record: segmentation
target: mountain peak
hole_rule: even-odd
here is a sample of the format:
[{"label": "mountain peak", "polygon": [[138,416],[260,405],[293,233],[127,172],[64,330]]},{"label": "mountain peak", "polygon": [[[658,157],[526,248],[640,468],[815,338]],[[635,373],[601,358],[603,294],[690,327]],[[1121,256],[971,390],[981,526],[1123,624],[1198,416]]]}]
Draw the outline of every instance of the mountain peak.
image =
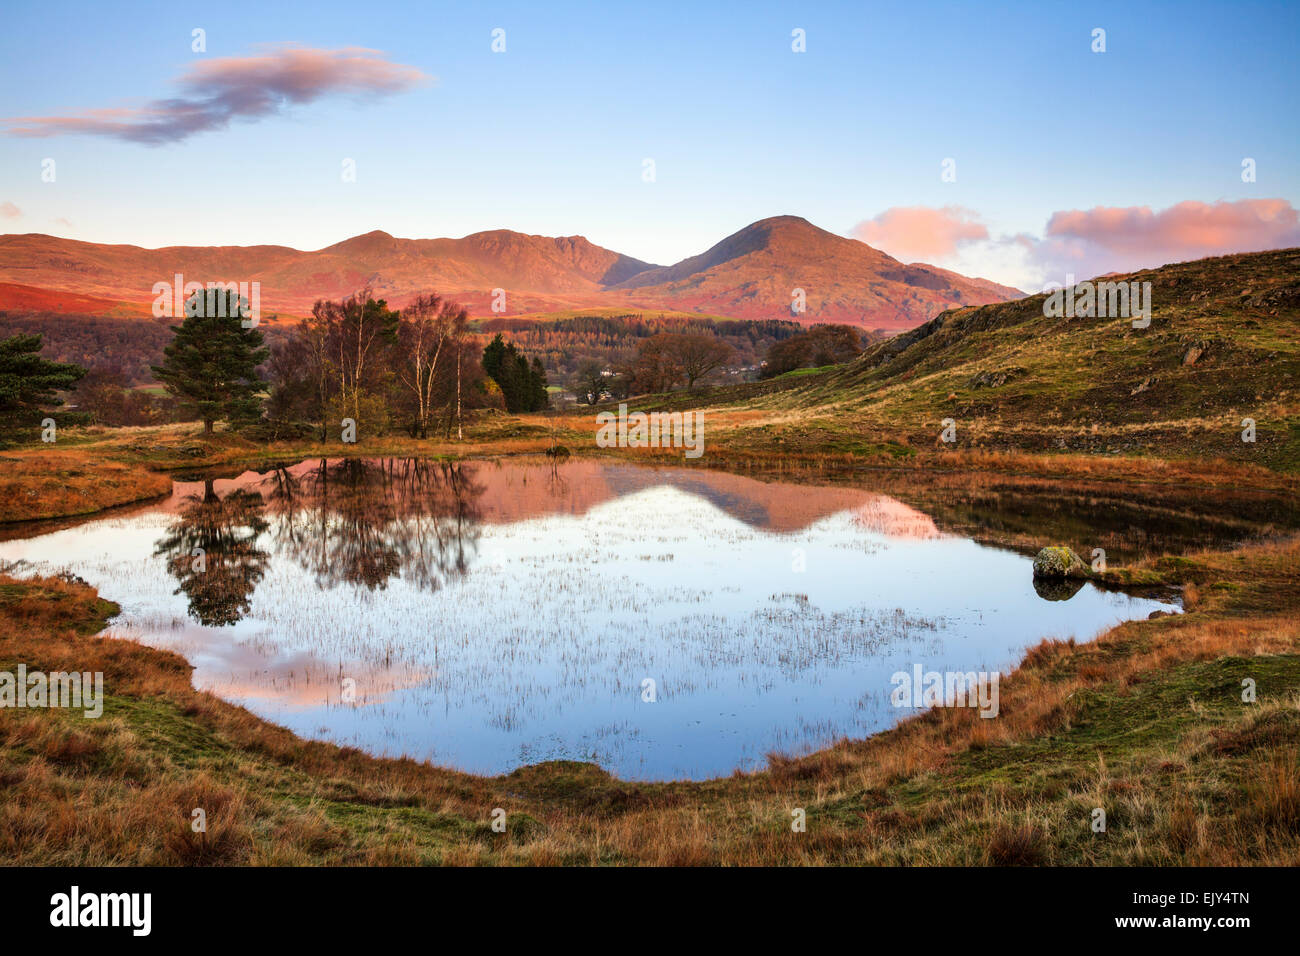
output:
[{"label": "mountain peak", "polygon": [[[621,288],[635,288],[679,281],[697,273],[710,271],[729,263],[757,256],[764,260],[779,260],[783,266],[797,269],[802,262],[815,263],[822,262],[851,244],[854,253],[888,259],[883,254],[864,245],[821,229],[803,217],[791,215],[781,215],[756,221],[728,236],[701,254],[685,259],[670,267],[649,270],[622,283]],[[767,263],[760,267],[771,273],[771,264]]]},{"label": "mountain peak", "polygon": [[[669,267],[644,271],[615,286],[637,298],[668,299],[676,308],[749,318],[799,317],[804,322],[845,322],[866,327],[909,328],[954,305],[989,303],[1019,296],[1019,291],[927,266],[908,266],[862,242],[829,232],[796,215],[781,215],[752,222],[705,251]],[[804,301],[804,311],[791,312],[791,303]]]},{"label": "mountain peak", "polygon": [[817,227],[804,217],[791,214],[783,214],[762,219],[750,224],[746,229],[752,229],[757,227],[770,228],[790,227],[794,228],[805,227],[820,231]]},{"label": "mountain peak", "polygon": [[374,230],[367,233],[355,236],[330,246],[326,247],[325,251],[345,252],[354,254],[358,253],[387,250],[396,240],[392,235],[382,230]]}]

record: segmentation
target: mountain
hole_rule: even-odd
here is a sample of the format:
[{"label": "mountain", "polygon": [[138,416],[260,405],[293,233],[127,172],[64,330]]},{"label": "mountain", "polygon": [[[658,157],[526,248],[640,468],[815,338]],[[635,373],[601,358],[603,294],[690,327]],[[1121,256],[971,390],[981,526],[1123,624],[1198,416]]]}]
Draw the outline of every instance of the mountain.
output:
[{"label": "mountain", "polygon": [[[664,268],[597,246],[581,236],[542,237],[500,229],[456,239],[400,239],[378,230],[311,252],[281,246],[148,248],[90,243],[37,234],[0,236],[0,282],[27,288],[21,295],[0,285],[0,309],[23,309],[42,299],[39,290],[137,304],[151,303],[153,285],[181,273],[187,281],[260,282],[262,312],[307,313],[318,298],[341,298],[367,285],[392,305],[403,305],[418,293],[433,290],[462,301],[475,316],[493,316],[494,289],[506,290],[506,315],[591,308],[691,311],[754,319],[795,318],[806,323],[845,322],[868,328],[910,329],[948,307],[1004,301],[1021,295],[1017,290],[924,265],[906,265],[861,242],[831,234],[798,217],[782,216],[753,223],[701,254]],[[792,290],[804,288],[808,307],[802,315],[791,314]]]},{"label": "mountain", "polygon": [[138,317],[150,315],[149,309],[138,303],[127,303],[73,293],[11,283],[0,282],[0,308],[18,312],[48,312],[121,317]]},{"label": "mountain", "polygon": [[[602,248],[581,237],[547,238],[500,230],[474,234],[461,239],[401,240],[381,231],[370,232],[316,251],[305,252],[282,246],[141,248],[137,246],[88,243],[35,234],[0,236],[0,281],[70,293],[137,302],[153,301],[152,285],[181,273],[187,281],[259,281],[262,310],[306,314],[318,298],[342,298],[369,284],[376,294],[399,306],[420,292],[432,290],[456,296],[489,314],[493,288],[505,288],[509,313],[545,308],[562,309],[600,304],[605,286],[653,267],[649,264]],[[1,298],[0,307],[12,307]]]},{"label": "mountain", "polygon": [[830,233],[797,216],[780,216],[753,223],[700,254],[668,267],[648,270],[617,285],[617,289],[634,291],[634,298],[678,308],[746,318],[790,317],[794,289],[804,289],[807,310],[797,318],[805,322],[840,322],[873,328],[896,329],[910,328],[949,308],[1008,300],[1022,296],[1019,290],[922,264],[906,265],[863,242]]}]

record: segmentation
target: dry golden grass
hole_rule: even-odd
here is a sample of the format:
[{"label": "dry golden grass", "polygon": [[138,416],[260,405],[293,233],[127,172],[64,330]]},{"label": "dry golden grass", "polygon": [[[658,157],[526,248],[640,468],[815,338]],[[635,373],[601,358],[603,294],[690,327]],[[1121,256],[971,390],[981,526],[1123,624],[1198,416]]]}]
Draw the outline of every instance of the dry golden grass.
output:
[{"label": "dry golden grass", "polygon": [[170,492],[171,480],[166,476],[138,465],[109,460],[86,448],[71,448],[45,451],[22,450],[0,453],[0,522],[89,514],[106,508],[156,497]]}]

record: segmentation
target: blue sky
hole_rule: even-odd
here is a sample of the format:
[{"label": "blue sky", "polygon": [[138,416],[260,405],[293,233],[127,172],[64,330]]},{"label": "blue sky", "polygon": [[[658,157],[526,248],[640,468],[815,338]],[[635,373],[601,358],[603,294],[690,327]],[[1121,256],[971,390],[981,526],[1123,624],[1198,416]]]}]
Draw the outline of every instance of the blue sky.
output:
[{"label": "blue sky", "polygon": [[[548,235],[579,234],[621,252],[664,264],[692,255],[753,220],[790,212],[841,235],[894,207],[960,207],[986,227],[991,240],[954,249],[945,262],[1022,284],[1031,278],[1009,237],[1041,237],[1052,213],[1100,206],[1166,208],[1178,203],[1300,198],[1300,68],[1295,53],[1300,3],[755,4],[708,3],[394,4],[384,2],[99,4],[6,1],[0,47],[0,118],[71,115],[177,96],[177,80],[203,58],[244,57],[277,42],[325,50],[364,46],[437,79],[427,85],[362,100],[332,95],[158,147],[85,133],[36,138],[0,133],[0,230],[144,245],[277,243],[313,249],[377,228],[405,237],[457,236],[495,227]],[[1241,182],[1242,157],[1256,159],[1257,182]],[[194,27],[207,30],[207,53],[190,51]],[[506,53],[491,52],[491,30],[506,30]],[[941,160],[956,159],[956,182],[941,182]],[[1092,53],[1092,29],[1106,29],[1106,53]],[[57,181],[41,182],[41,161],[56,159]],[[790,50],[794,28],[806,30],[807,53]],[[341,181],[342,159],[356,160],[356,182]],[[655,182],[641,179],[645,158],[655,160]]]}]

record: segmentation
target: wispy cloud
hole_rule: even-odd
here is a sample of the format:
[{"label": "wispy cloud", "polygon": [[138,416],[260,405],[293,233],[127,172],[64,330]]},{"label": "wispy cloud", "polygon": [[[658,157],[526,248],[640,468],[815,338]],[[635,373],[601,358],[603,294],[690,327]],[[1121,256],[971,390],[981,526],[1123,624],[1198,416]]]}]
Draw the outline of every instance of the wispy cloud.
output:
[{"label": "wispy cloud", "polygon": [[968,274],[985,276],[1025,289],[1039,290],[1048,282],[1063,284],[1068,273],[1081,280],[1110,272],[1124,272],[1217,255],[1300,246],[1300,215],[1288,200],[1272,198],[1214,202],[1184,201],[1159,211],[1143,206],[1054,211],[1041,236],[1025,235],[992,236],[975,212],[961,208],[895,207],[855,227],[851,235],[906,261],[924,260]]},{"label": "wispy cloud", "polygon": [[150,145],[177,142],[197,133],[224,128],[234,119],[252,120],[277,115],[287,107],[306,104],[327,96],[372,97],[402,92],[429,82],[433,79],[416,67],[393,63],[380,51],[356,47],[328,50],[278,44],[256,54],[200,61],[177,81],[183,95],[153,101],[141,107],[92,109],[70,116],[16,117],[3,120],[11,136],[46,137],[67,134],[90,134]]},{"label": "wispy cloud", "polygon": [[21,209],[11,202],[6,201],[0,204],[0,217],[10,219],[20,217],[22,214]]}]

